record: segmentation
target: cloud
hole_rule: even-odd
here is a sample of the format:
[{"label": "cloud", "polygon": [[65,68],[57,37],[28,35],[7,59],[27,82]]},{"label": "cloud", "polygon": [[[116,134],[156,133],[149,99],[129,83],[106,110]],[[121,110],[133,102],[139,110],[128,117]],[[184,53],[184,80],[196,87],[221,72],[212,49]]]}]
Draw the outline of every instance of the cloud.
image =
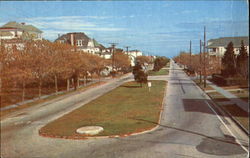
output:
[{"label": "cloud", "polygon": [[59,34],[70,32],[91,32],[102,31],[113,32],[118,31],[125,30],[125,28],[119,28],[114,26],[114,24],[110,25],[111,24],[106,24],[106,19],[113,18],[109,16],[59,16],[57,17],[39,17],[25,18],[24,20],[27,24],[31,24],[40,29],[44,32],[44,37],[50,39],[56,38],[58,33]]},{"label": "cloud", "polygon": [[248,21],[224,20],[214,19],[210,19],[210,21],[204,20],[197,22],[186,22],[177,24],[176,27],[181,29],[188,30],[192,29],[193,30],[198,31],[202,31],[204,26],[206,26],[208,35],[220,37],[221,36],[233,36],[246,35],[249,33],[248,26],[249,26]]}]

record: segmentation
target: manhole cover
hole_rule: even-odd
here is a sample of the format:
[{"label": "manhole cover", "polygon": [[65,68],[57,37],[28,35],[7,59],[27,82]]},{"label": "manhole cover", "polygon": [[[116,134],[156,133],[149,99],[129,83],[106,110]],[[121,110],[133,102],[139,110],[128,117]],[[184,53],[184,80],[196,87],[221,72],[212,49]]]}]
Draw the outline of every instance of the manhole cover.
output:
[{"label": "manhole cover", "polygon": [[86,126],[84,127],[79,128],[75,131],[80,134],[92,135],[95,135],[103,131],[104,130],[103,127],[97,126]]}]

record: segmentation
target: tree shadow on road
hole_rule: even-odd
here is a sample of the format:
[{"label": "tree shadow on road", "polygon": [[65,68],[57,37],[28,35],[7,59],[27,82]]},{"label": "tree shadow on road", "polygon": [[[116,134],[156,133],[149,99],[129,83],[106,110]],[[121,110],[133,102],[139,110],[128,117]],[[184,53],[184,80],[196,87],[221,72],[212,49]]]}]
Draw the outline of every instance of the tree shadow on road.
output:
[{"label": "tree shadow on road", "polygon": [[[143,119],[131,118],[129,119],[131,119],[139,121],[143,121],[149,123],[155,124],[160,126],[161,127],[175,130],[183,132],[192,134],[197,135],[203,137],[207,140],[207,139],[211,139],[212,140],[221,142],[235,145],[240,147],[240,145],[236,142],[234,137],[228,135],[224,135],[224,137],[222,138],[218,137],[214,137],[208,136],[204,134],[188,130],[183,129],[170,126],[166,125],[159,124],[159,123]],[[248,147],[248,146],[247,142],[246,144],[243,144],[243,146]]]},{"label": "tree shadow on road", "polygon": [[[221,116],[225,116],[228,117],[228,114],[224,113],[221,113],[220,110],[225,110],[220,107],[220,109],[219,111],[218,109],[219,107],[214,105],[213,101],[205,99],[182,99],[184,110],[188,112],[200,112],[209,114],[216,115],[209,107],[208,104],[214,109],[215,109],[217,114]],[[237,107],[237,108],[234,113],[231,113],[232,116],[243,117],[248,118],[249,116],[249,114],[243,110],[241,109],[235,104],[234,106]],[[232,100],[235,98],[230,98],[227,100]],[[228,107],[230,107],[229,104]]]}]

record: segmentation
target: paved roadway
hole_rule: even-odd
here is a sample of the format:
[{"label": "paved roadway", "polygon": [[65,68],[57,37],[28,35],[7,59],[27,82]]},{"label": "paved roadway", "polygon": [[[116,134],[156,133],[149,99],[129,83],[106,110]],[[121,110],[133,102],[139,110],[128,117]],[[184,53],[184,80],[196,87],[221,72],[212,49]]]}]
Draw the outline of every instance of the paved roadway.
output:
[{"label": "paved roadway", "polygon": [[[24,158],[81,158],[96,158],[100,157],[115,158],[158,158],[174,158],[193,157],[197,158],[212,157],[228,157],[232,158],[243,157],[247,157],[246,147],[243,146],[248,144],[248,138],[233,124],[221,115],[217,116],[214,111],[210,106],[210,102],[188,77],[184,73],[178,66],[171,62],[170,76],[152,77],[150,79],[163,79],[168,80],[167,94],[164,100],[164,109],[159,127],[154,131],[139,135],[131,136],[123,138],[111,138],[80,140],[70,140],[46,138],[38,136],[38,130],[47,123],[61,116],[70,111],[118,86],[132,76],[126,76],[101,86],[56,102],[45,105],[33,107],[12,115],[1,121],[1,156],[4,158],[8,157],[13,158],[17,157]],[[232,135],[237,136],[236,140]],[[242,148],[238,143],[243,144]]]}]

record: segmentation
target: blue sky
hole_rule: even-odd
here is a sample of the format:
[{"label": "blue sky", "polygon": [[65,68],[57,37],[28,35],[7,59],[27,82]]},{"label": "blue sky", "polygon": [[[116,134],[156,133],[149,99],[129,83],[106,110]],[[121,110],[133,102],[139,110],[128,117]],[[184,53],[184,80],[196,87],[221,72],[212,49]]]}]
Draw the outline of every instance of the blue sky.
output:
[{"label": "blue sky", "polygon": [[207,32],[207,39],[231,36],[248,36],[249,32],[248,27],[248,4],[246,0],[214,1],[177,1],[76,1],[28,2],[0,1],[0,26],[10,21],[24,22],[34,25],[43,31],[43,37],[52,41],[56,39],[59,34],[70,32],[85,32],[89,37],[94,38],[107,47],[112,42],[118,43],[118,47],[123,48],[128,45],[133,49],[137,49],[141,50],[146,54],[158,55],[172,57],[176,55],[181,51],[189,51],[189,41],[192,40],[194,53],[198,53],[199,49],[199,40],[203,38],[203,28],[206,24]]}]

